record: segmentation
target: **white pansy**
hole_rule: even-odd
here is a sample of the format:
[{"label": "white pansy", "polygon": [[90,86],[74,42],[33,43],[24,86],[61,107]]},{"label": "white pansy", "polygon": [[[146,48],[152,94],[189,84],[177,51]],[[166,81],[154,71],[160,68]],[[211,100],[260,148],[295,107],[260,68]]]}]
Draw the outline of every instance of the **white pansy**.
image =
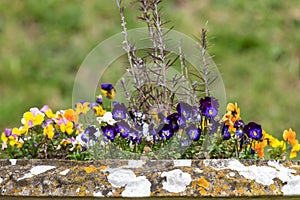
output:
[{"label": "white pansy", "polygon": [[149,130],[149,125],[146,123],[144,123],[143,126],[143,137],[145,137],[147,141],[150,141],[154,138],[150,135]]},{"label": "white pansy", "polygon": [[79,134],[78,134],[75,139],[76,143],[75,141],[74,144],[78,143],[82,146],[86,147],[87,146],[87,142],[86,142],[82,140],[82,136],[85,134],[83,133]]},{"label": "white pansy", "polygon": [[110,125],[112,125],[116,123],[116,121],[114,120],[111,112],[106,112],[103,117],[98,117],[97,120],[100,124],[103,122],[105,122]]}]

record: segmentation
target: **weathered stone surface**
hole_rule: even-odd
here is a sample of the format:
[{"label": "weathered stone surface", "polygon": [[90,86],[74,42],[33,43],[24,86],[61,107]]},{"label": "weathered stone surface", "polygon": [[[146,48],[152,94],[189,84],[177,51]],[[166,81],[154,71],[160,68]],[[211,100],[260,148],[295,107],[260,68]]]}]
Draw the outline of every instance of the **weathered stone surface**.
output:
[{"label": "weathered stone surface", "polygon": [[75,197],[158,197],[162,196],[167,197],[218,197],[275,196],[291,195],[300,197],[300,161],[294,161],[241,160],[235,160],[230,160],[154,160],[110,160],[81,162],[77,161],[63,160],[0,160],[0,188],[1,196],[46,197],[46,196]]}]

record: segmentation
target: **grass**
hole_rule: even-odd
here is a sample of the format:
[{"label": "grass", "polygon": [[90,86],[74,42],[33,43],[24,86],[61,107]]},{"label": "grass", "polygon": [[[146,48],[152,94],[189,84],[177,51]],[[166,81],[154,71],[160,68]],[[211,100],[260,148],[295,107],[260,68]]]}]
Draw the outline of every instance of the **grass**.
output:
[{"label": "grass", "polygon": [[[268,0],[264,1],[204,0],[164,0],[164,18],[171,21],[170,25],[174,25],[176,30],[190,36],[199,35],[201,27],[208,23],[210,42],[213,46],[209,51],[211,55],[215,56],[214,60],[219,66],[226,89],[228,102],[238,102],[245,121],[255,121],[261,124],[266,131],[280,138],[284,129],[291,127],[300,135],[300,68],[299,64],[300,46],[300,2],[296,0],[286,1],[280,1]],[[20,120],[23,113],[33,106],[41,107],[46,103],[55,110],[68,108],[72,106],[72,88],[76,73],[85,57],[100,42],[121,31],[119,15],[113,0],[100,0],[69,1],[47,0],[42,2],[37,0],[2,0],[0,6],[0,128],[20,126]],[[137,21],[135,9],[125,0],[127,7],[126,15],[129,28],[143,27],[142,23]]]}]

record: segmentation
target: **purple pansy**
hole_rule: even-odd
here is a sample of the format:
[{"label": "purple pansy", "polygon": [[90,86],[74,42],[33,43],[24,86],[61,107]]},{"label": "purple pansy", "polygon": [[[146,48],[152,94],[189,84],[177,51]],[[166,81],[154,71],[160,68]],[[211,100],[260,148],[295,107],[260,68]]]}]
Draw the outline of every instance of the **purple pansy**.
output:
[{"label": "purple pansy", "polygon": [[244,126],[243,130],[248,137],[253,139],[254,140],[261,140],[262,138],[262,130],[261,125],[258,124],[254,122],[250,122]]},{"label": "purple pansy", "polygon": [[217,116],[218,112],[219,104],[217,100],[213,97],[205,97],[200,99],[200,106],[199,108],[202,115],[207,117],[212,118],[216,116]]},{"label": "purple pansy", "polygon": [[243,137],[244,134],[243,129],[236,129],[235,135],[240,138]]},{"label": "purple pansy", "polygon": [[185,140],[181,142],[180,141],[180,146],[183,147],[187,147],[191,145],[191,141],[189,140]]},{"label": "purple pansy", "polygon": [[178,113],[172,113],[174,114],[169,115],[166,119],[167,124],[174,130],[172,131],[175,131],[179,130],[179,117],[180,117]]},{"label": "purple pansy", "polygon": [[160,138],[168,140],[174,135],[174,129],[169,125],[167,124],[163,126],[163,127],[159,132],[159,134]]},{"label": "purple pansy", "polygon": [[234,124],[234,128],[244,128],[244,126],[245,124],[243,120],[236,120]]},{"label": "purple pansy", "polygon": [[85,143],[89,142],[88,141],[88,135],[86,134],[81,134],[81,138],[80,139]]},{"label": "purple pansy", "polygon": [[125,107],[124,103],[116,103],[115,102],[114,107],[112,111],[113,117],[116,120],[121,120],[125,119],[128,115],[128,111],[126,105]]},{"label": "purple pansy", "polygon": [[236,129],[235,135],[240,138],[244,135],[244,133],[243,129],[245,125],[244,121],[242,120],[236,120],[234,124],[234,128]]},{"label": "purple pansy", "polygon": [[117,133],[120,133],[121,137],[126,138],[128,137],[130,131],[130,127],[127,122],[126,122],[123,120],[119,122],[117,122]]},{"label": "purple pansy", "polygon": [[116,131],[114,126],[108,124],[107,126],[102,126],[101,128],[103,132],[103,133],[107,138],[113,142],[115,138],[116,134]]},{"label": "purple pansy", "polygon": [[[151,123],[148,128],[150,136],[152,136],[155,143],[156,142],[160,141],[161,138],[160,138],[158,134],[161,129],[162,128],[155,129],[157,128],[155,128],[153,123]],[[162,123],[160,126],[162,127]]]},{"label": "purple pansy", "polygon": [[139,126],[143,126],[144,125],[144,121],[145,117],[144,113],[140,111],[129,111],[128,113],[131,119],[134,121],[135,125]]},{"label": "purple pansy", "polygon": [[100,135],[100,134],[99,130],[94,126],[92,125],[88,127],[87,127],[84,132],[84,134],[85,134],[87,135],[89,140],[92,140],[97,141]]},{"label": "purple pansy", "polygon": [[222,131],[224,141],[225,140],[229,140],[231,137],[231,133],[229,131],[229,125],[224,125]]},{"label": "purple pansy", "polygon": [[137,131],[131,128],[128,135],[129,140],[130,140],[134,143],[140,143],[142,138],[143,137],[140,137]]},{"label": "purple pansy", "polygon": [[190,139],[190,140],[197,141],[200,139],[201,133],[201,129],[194,124],[191,124],[190,126],[186,128],[186,132],[187,134]]},{"label": "purple pansy", "polygon": [[102,105],[103,102],[102,95],[98,95],[96,98],[96,103]]},{"label": "purple pansy", "polygon": [[186,120],[190,119],[192,117],[193,113],[193,107],[190,105],[184,102],[180,102],[179,105],[178,103],[176,109],[178,113],[182,119],[183,120],[185,121]]}]

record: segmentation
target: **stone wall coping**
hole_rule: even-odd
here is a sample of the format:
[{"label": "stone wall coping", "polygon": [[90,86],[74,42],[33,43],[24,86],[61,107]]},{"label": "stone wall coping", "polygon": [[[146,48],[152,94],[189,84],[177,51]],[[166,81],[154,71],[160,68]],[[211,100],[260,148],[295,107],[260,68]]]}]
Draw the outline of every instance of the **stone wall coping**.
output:
[{"label": "stone wall coping", "polygon": [[83,197],[87,198],[98,197],[104,197],[108,198],[119,197],[133,198],[136,197],[146,198],[153,197],[164,197],[166,198],[175,197],[179,199],[189,197],[238,197],[242,198],[251,197],[282,197],[287,196],[300,197],[300,161],[253,160],[219,159],[193,160],[109,160],[87,161],[61,160],[22,160],[10,159],[8,160],[0,160],[0,197]]}]

